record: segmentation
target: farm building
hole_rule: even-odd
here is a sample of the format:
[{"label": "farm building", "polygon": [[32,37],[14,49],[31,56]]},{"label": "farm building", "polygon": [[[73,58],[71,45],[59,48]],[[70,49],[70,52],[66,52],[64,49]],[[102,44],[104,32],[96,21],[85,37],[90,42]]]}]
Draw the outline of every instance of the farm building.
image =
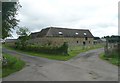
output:
[{"label": "farm building", "polygon": [[55,45],[53,46],[64,44],[62,43],[66,42],[70,45],[89,45],[93,44],[94,37],[91,32],[87,29],[75,29],[63,28],[53,27],[49,27],[44,29],[43,28],[40,32],[32,33],[31,32],[30,39],[28,42],[33,44],[48,45]]}]

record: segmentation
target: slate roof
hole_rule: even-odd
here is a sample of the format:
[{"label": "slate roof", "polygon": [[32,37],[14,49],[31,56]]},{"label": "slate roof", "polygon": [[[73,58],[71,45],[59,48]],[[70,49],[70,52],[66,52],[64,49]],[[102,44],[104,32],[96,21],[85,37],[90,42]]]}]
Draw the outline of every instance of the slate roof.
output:
[{"label": "slate roof", "polygon": [[[43,28],[40,32],[34,33],[32,33],[31,36],[41,37],[82,37],[80,38],[85,37],[93,38],[94,37],[88,29],[73,29],[63,28],[53,27],[49,27],[44,29]],[[34,34],[35,34],[35,35],[34,36]],[[33,38],[34,38],[35,37],[33,37]]]}]

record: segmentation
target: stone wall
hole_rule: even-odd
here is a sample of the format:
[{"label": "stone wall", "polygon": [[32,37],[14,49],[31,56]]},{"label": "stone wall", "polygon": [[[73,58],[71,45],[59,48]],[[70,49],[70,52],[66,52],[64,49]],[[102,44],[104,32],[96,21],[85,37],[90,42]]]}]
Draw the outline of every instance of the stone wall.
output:
[{"label": "stone wall", "polygon": [[107,41],[104,49],[105,50],[105,54],[109,56],[110,55],[114,52],[119,52],[120,48],[120,44],[118,43],[109,43]]},{"label": "stone wall", "polygon": [[72,46],[77,45],[83,45],[83,42],[85,42],[85,45],[89,45],[93,44],[93,38],[87,38],[87,40],[84,39],[86,38],[64,38],[60,37],[62,38],[52,37],[43,37],[45,38],[40,38],[30,39],[28,42],[32,44],[43,45],[52,45],[57,46],[61,45],[65,42],[68,42],[69,45],[74,45]]}]

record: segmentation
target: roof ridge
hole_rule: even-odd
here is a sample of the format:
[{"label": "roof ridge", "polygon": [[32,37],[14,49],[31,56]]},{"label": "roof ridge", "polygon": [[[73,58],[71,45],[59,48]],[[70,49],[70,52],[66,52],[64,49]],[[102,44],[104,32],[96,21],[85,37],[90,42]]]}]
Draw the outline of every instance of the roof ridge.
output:
[{"label": "roof ridge", "polygon": [[75,30],[90,30],[88,29],[80,29],[68,28],[56,27],[46,27],[48,28],[52,29],[50,28],[59,29],[64,29]]},{"label": "roof ridge", "polygon": [[50,31],[52,27],[47,28],[45,29],[49,29],[46,34],[45,36],[49,35]]},{"label": "roof ridge", "polygon": [[[40,36],[41,37],[45,37],[50,36],[48,37],[52,36],[55,37],[53,36],[57,37],[58,36],[59,38],[59,31],[63,32],[63,36],[66,37],[76,37],[75,33],[77,32],[80,34],[76,36],[78,37],[78,36],[80,37],[84,37],[84,33],[85,33],[89,34],[86,36],[90,37],[94,37],[93,36],[89,29],[75,29],[67,28],[53,27],[48,27],[43,29],[40,31],[39,37]],[[39,32],[38,31],[38,33],[39,33]]]}]

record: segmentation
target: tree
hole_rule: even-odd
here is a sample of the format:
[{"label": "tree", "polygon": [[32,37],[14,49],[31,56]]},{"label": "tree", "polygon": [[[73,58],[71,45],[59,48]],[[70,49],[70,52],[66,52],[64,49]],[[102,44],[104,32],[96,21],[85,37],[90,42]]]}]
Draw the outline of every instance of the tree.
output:
[{"label": "tree", "polygon": [[100,37],[94,37],[94,40],[96,40],[100,39]]},{"label": "tree", "polygon": [[[17,32],[16,32],[19,35],[18,41],[16,45],[19,45],[19,46],[21,45],[22,49],[24,49],[25,46],[27,45],[27,40],[29,40],[30,37],[29,37],[30,32],[28,28],[24,27],[19,28],[19,30],[17,30]],[[19,44],[20,44],[20,45]]]},{"label": "tree", "polygon": [[11,36],[11,29],[12,29],[16,28],[14,27],[17,26],[17,25],[19,21],[19,20],[16,19],[16,15],[19,14],[17,12],[21,6],[19,3],[20,2],[2,2],[2,39],[6,39],[4,38]]}]

